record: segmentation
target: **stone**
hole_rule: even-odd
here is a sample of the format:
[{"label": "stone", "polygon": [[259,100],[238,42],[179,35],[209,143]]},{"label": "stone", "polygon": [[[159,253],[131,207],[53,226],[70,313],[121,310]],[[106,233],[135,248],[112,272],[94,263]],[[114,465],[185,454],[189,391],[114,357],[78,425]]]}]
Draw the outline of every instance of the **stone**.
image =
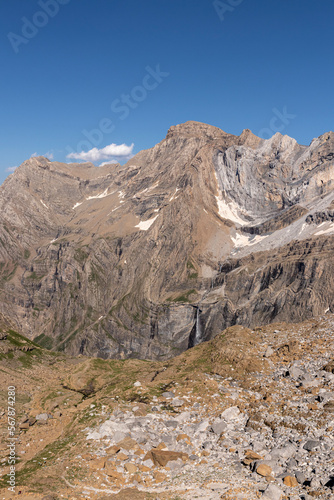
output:
[{"label": "stone", "polygon": [[153,476],[156,483],[161,483],[165,481],[166,481],[167,477],[166,475],[160,472],[157,471],[153,473]]},{"label": "stone", "polygon": [[212,432],[218,435],[220,435],[227,429],[227,425],[225,421],[221,420],[217,422],[214,422],[211,426],[211,428]]},{"label": "stone", "polygon": [[261,463],[261,464],[258,465],[256,469],[256,473],[264,477],[273,475],[272,474],[272,469],[270,466]]},{"label": "stone", "polygon": [[296,487],[298,486],[298,482],[295,476],[294,476],[289,475],[284,477],[283,482],[286,486],[291,487]]},{"label": "stone", "polygon": [[290,458],[295,454],[297,450],[296,446],[290,444],[286,446],[281,448],[274,448],[270,453],[272,459],[279,459],[286,460]]},{"label": "stone", "polygon": [[47,413],[43,413],[41,414],[37,414],[35,418],[38,423],[43,422],[41,421],[47,422],[48,418],[49,420],[49,415]]},{"label": "stone", "polygon": [[179,442],[185,441],[187,444],[191,445],[191,438],[186,434],[182,433],[180,434],[176,437],[176,441]]},{"label": "stone", "polygon": [[323,371],[324,370],[327,372],[334,373],[334,359],[332,360],[323,367]]},{"label": "stone", "polygon": [[207,419],[205,419],[194,425],[194,432],[196,433],[200,433],[205,431],[210,427],[209,420]]},{"label": "stone", "polygon": [[322,391],[324,392],[319,391],[319,393],[318,398],[319,402],[325,403],[324,404],[331,400],[334,400],[334,393],[332,392],[328,392]]},{"label": "stone", "polygon": [[253,461],[256,460],[260,460],[264,458],[259,454],[255,452],[252,450],[246,450],[245,454],[245,458]]},{"label": "stone", "polygon": [[327,401],[324,405],[324,409],[327,411],[333,412],[334,410],[334,399],[333,399],[329,401]]},{"label": "stone", "polygon": [[298,367],[299,366],[293,365],[289,370],[289,375],[292,379],[297,380],[305,374],[305,372]]},{"label": "stone", "polygon": [[131,437],[127,436],[122,440],[118,442],[116,446],[120,448],[118,449],[123,449],[129,451],[134,449],[139,446],[138,445],[137,442],[133,439]]},{"label": "stone", "polygon": [[124,469],[128,472],[132,474],[136,473],[138,470],[137,466],[135,464],[131,463],[127,463],[124,465]]},{"label": "stone", "polygon": [[310,451],[316,448],[320,445],[320,442],[315,440],[308,440],[303,447],[305,450]]},{"label": "stone", "polygon": [[158,444],[159,445],[154,448],[157,450],[162,450],[167,448],[166,444],[163,442],[162,442]]},{"label": "stone", "polygon": [[104,457],[98,458],[92,457],[94,458],[90,461],[89,466],[91,470],[99,470],[104,468],[106,463],[106,461]]},{"label": "stone", "polygon": [[275,351],[274,350],[271,346],[268,346],[264,354],[264,357],[268,358],[272,356],[273,355]]},{"label": "stone", "polygon": [[105,471],[107,475],[113,479],[114,480],[121,480],[123,479],[123,475],[115,470],[111,468],[107,467]]},{"label": "stone", "polygon": [[105,451],[107,454],[113,456],[111,455],[116,455],[120,450],[120,446],[116,445],[114,445],[110,447],[105,450]]},{"label": "stone", "polygon": [[184,406],[185,402],[183,399],[178,398],[174,398],[173,400],[172,398],[171,404],[173,407],[178,408]]},{"label": "stone", "polygon": [[162,395],[163,398],[167,399],[171,399],[175,397],[175,394],[172,392],[163,392]]},{"label": "stone", "polygon": [[174,420],[168,420],[165,422],[165,426],[168,427],[170,427],[174,429],[177,427],[178,427],[178,422]]},{"label": "stone", "polygon": [[294,474],[299,484],[303,485],[306,481],[306,477],[304,473],[300,471],[295,471]]},{"label": "stone", "polygon": [[151,453],[152,458],[153,462],[155,465],[159,465],[164,467],[169,461],[173,461],[179,459],[179,458],[185,461],[189,458],[187,453],[171,451],[160,450],[152,449],[150,453]]},{"label": "stone", "polygon": [[235,406],[233,407],[228,408],[222,412],[221,417],[223,419],[228,422],[235,420],[240,414],[240,411],[238,407]]},{"label": "stone", "polygon": [[[138,468],[141,472],[147,472],[151,471],[151,467],[145,466],[147,465],[140,464],[139,463]],[[153,461],[152,464],[153,466]]]},{"label": "stone", "polygon": [[274,484],[269,484],[267,488],[265,490],[261,498],[264,500],[281,500],[283,496],[283,492],[279,487]]}]

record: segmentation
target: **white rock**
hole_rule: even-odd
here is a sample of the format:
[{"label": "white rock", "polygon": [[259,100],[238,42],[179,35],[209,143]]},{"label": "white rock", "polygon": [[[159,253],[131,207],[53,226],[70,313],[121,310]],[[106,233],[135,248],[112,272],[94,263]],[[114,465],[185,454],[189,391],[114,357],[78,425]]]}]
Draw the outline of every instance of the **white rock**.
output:
[{"label": "white rock", "polygon": [[154,464],[152,460],[150,459],[148,459],[146,460],[141,463],[147,467],[151,467],[150,468],[154,466]]},{"label": "white rock", "polygon": [[283,492],[280,488],[273,484],[270,484],[266,489],[261,498],[262,498],[265,500],[281,500],[282,496],[283,496]]},{"label": "white rock", "polygon": [[268,346],[265,352],[264,357],[269,357],[273,355],[274,353],[274,349],[270,346]]},{"label": "white rock", "polygon": [[235,406],[233,407],[228,408],[221,414],[221,418],[228,422],[232,420],[234,420],[239,416],[240,412],[239,408]]}]

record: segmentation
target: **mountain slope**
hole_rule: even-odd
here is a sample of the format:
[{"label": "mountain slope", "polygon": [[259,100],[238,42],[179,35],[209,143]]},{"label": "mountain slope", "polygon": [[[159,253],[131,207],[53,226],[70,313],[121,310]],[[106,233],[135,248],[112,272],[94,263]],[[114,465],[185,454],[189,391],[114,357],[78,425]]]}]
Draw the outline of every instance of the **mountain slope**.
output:
[{"label": "mountain slope", "polygon": [[[9,456],[8,439],[8,393],[3,388],[0,392],[0,459],[2,476],[0,480],[1,499],[42,500],[64,498],[102,500],[111,499],[208,500],[230,499],[251,500],[268,498],[270,487],[279,492],[274,498],[289,497],[293,486],[293,498],[311,497],[332,500],[334,487],[332,464],[333,457],[334,359],[334,315],[327,314],[298,324],[277,323],[252,330],[239,326],[230,327],[212,340],[165,361],[92,359],[81,356],[71,357],[41,348],[10,328],[9,322],[0,315],[0,351],[2,387],[16,386],[16,492],[8,491]],[[261,457],[265,461],[267,477],[258,468]]]},{"label": "mountain slope", "polygon": [[252,326],[277,320],[298,321],[333,308],[332,248],[334,230],[333,179],[334,134],[330,132],[314,140],[309,147],[298,145],[294,139],[277,134],[268,140],[260,140],[247,129],[239,136],[230,135],[215,127],[194,122],[171,127],[163,141],[151,149],[139,153],[126,164],[95,167],[91,164],[62,164],[39,157],[24,162],[0,187],[0,225],[1,309],[8,313],[27,336],[50,348],[102,357],[137,357],[157,359],[172,356],[195,344],[213,337],[223,329],[234,324]]}]

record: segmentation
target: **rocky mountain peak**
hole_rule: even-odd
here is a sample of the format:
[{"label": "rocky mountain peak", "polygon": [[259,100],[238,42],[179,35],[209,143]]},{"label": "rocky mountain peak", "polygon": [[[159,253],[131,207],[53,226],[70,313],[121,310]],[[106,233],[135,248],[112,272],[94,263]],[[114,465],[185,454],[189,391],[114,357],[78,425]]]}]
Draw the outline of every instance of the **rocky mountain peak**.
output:
[{"label": "rocky mountain peak", "polygon": [[239,144],[247,146],[253,148],[257,147],[261,141],[259,137],[252,133],[253,132],[249,129],[244,129],[240,135],[239,138]]},{"label": "rocky mountain peak", "polygon": [[189,121],[169,128],[166,138],[169,139],[173,137],[186,138],[207,138],[210,140],[218,140],[226,137],[231,135],[226,133],[217,127],[202,123],[194,121]]},{"label": "rocky mountain peak", "polygon": [[105,357],[139,357],[164,359],[213,337],[224,328],[236,324],[248,326],[280,320],[294,321],[322,313],[332,306],[334,297],[331,268],[333,264],[334,142],[332,133],[325,134],[305,147],[286,135],[276,134],[269,140],[259,139],[247,128],[238,136],[226,133],[216,127],[196,122],[187,122],[170,128],[166,138],[149,150],[139,152],[125,165],[64,164],[40,157],[28,159],[5,182],[0,190],[0,295],[3,312],[7,312],[26,335],[56,350]]}]

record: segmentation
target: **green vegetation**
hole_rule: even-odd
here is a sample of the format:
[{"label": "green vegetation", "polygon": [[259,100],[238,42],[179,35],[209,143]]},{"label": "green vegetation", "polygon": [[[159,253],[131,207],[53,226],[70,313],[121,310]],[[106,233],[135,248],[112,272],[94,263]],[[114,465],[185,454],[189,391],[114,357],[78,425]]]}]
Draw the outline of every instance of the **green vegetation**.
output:
[{"label": "green vegetation", "polygon": [[41,281],[45,275],[37,275],[35,271],[33,271],[30,275],[25,278],[28,280],[37,281]]},{"label": "green vegetation", "polygon": [[196,292],[196,290],[195,289],[191,289],[175,298],[173,298],[171,297],[166,300],[173,302],[190,302],[190,300],[189,298],[191,294],[195,294]]},{"label": "green vegetation", "polygon": [[46,334],[42,334],[35,338],[35,342],[42,347],[43,347],[50,350],[53,346],[53,340],[51,337],[44,335]]},{"label": "green vegetation", "polygon": [[186,266],[189,274],[188,275],[189,279],[197,279],[198,277],[198,273],[194,265],[191,260],[188,260]]},{"label": "green vegetation", "polygon": [[74,256],[75,260],[81,264],[82,266],[89,256],[89,254],[82,248],[78,248],[75,252]]},{"label": "green vegetation", "polygon": [[[25,466],[21,470],[16,472],[16,483],[18,486],[27,484],[27,481],[32,475],[40,470],[42,466],[46,466],[56,459],[59,456],[63,456],[67,448],[69,448],[77,436],[74,434],[58,440],[48,445],[32,459],[26,462]],[[6,482],[6,477],[0,481],[0,488],[8,486]],[[34,487],[35,491],[39,491],[35,488],[36,484]],[[47,457],[47,461],[43,458]]]},{"label": "green vegetation", "polygon": [[[16,263],[14,267],[11,271],[7,269],[7,274],[5,271],[1,279],[4,281],[10,281],[14,276],[16,272],[17,268],[17,264]],[[3,265],[2,268],[4,267]]]},{"label": "green vegetation", "polygon": [[193,264],[191,260],[188,260],[186,265],[187,267],[187,269],[194,270],[195,270],[195,266]]},{"label": "green vegetation", "polygon": [[7,332],[7,339],[10,343],[19,347],[22,346],[29,344],[28,345],[36,347],[39,347],[35,342],[30,340],[11,329],[10,328]]},{"label": "green vegetation", "polygon": [[35,350],[25,352],[23,355],[18,357],[18,359],[24,368],[30,368],[34,366],[36,362],[41,361],[39,358],[42,356],[42,352],[40,350],[34,349]]},{"label": "green vegetation", "polygon": [[[64,352],[66,347],[76,336],[82,328],[79,328],[77,329],[71,333],[72,334],[68,337],[62,342],[57,346],[57,350],[61,352]],[[59,337],[59,339],[63,338],[63,336]]]},{"label": "green vegetation", "polygon": [[92,263],[91,266],[91,271],[88,277],[88,281],[91,282],[102,283],[103,281],[104,271],[102,267],[97,264]]}]

